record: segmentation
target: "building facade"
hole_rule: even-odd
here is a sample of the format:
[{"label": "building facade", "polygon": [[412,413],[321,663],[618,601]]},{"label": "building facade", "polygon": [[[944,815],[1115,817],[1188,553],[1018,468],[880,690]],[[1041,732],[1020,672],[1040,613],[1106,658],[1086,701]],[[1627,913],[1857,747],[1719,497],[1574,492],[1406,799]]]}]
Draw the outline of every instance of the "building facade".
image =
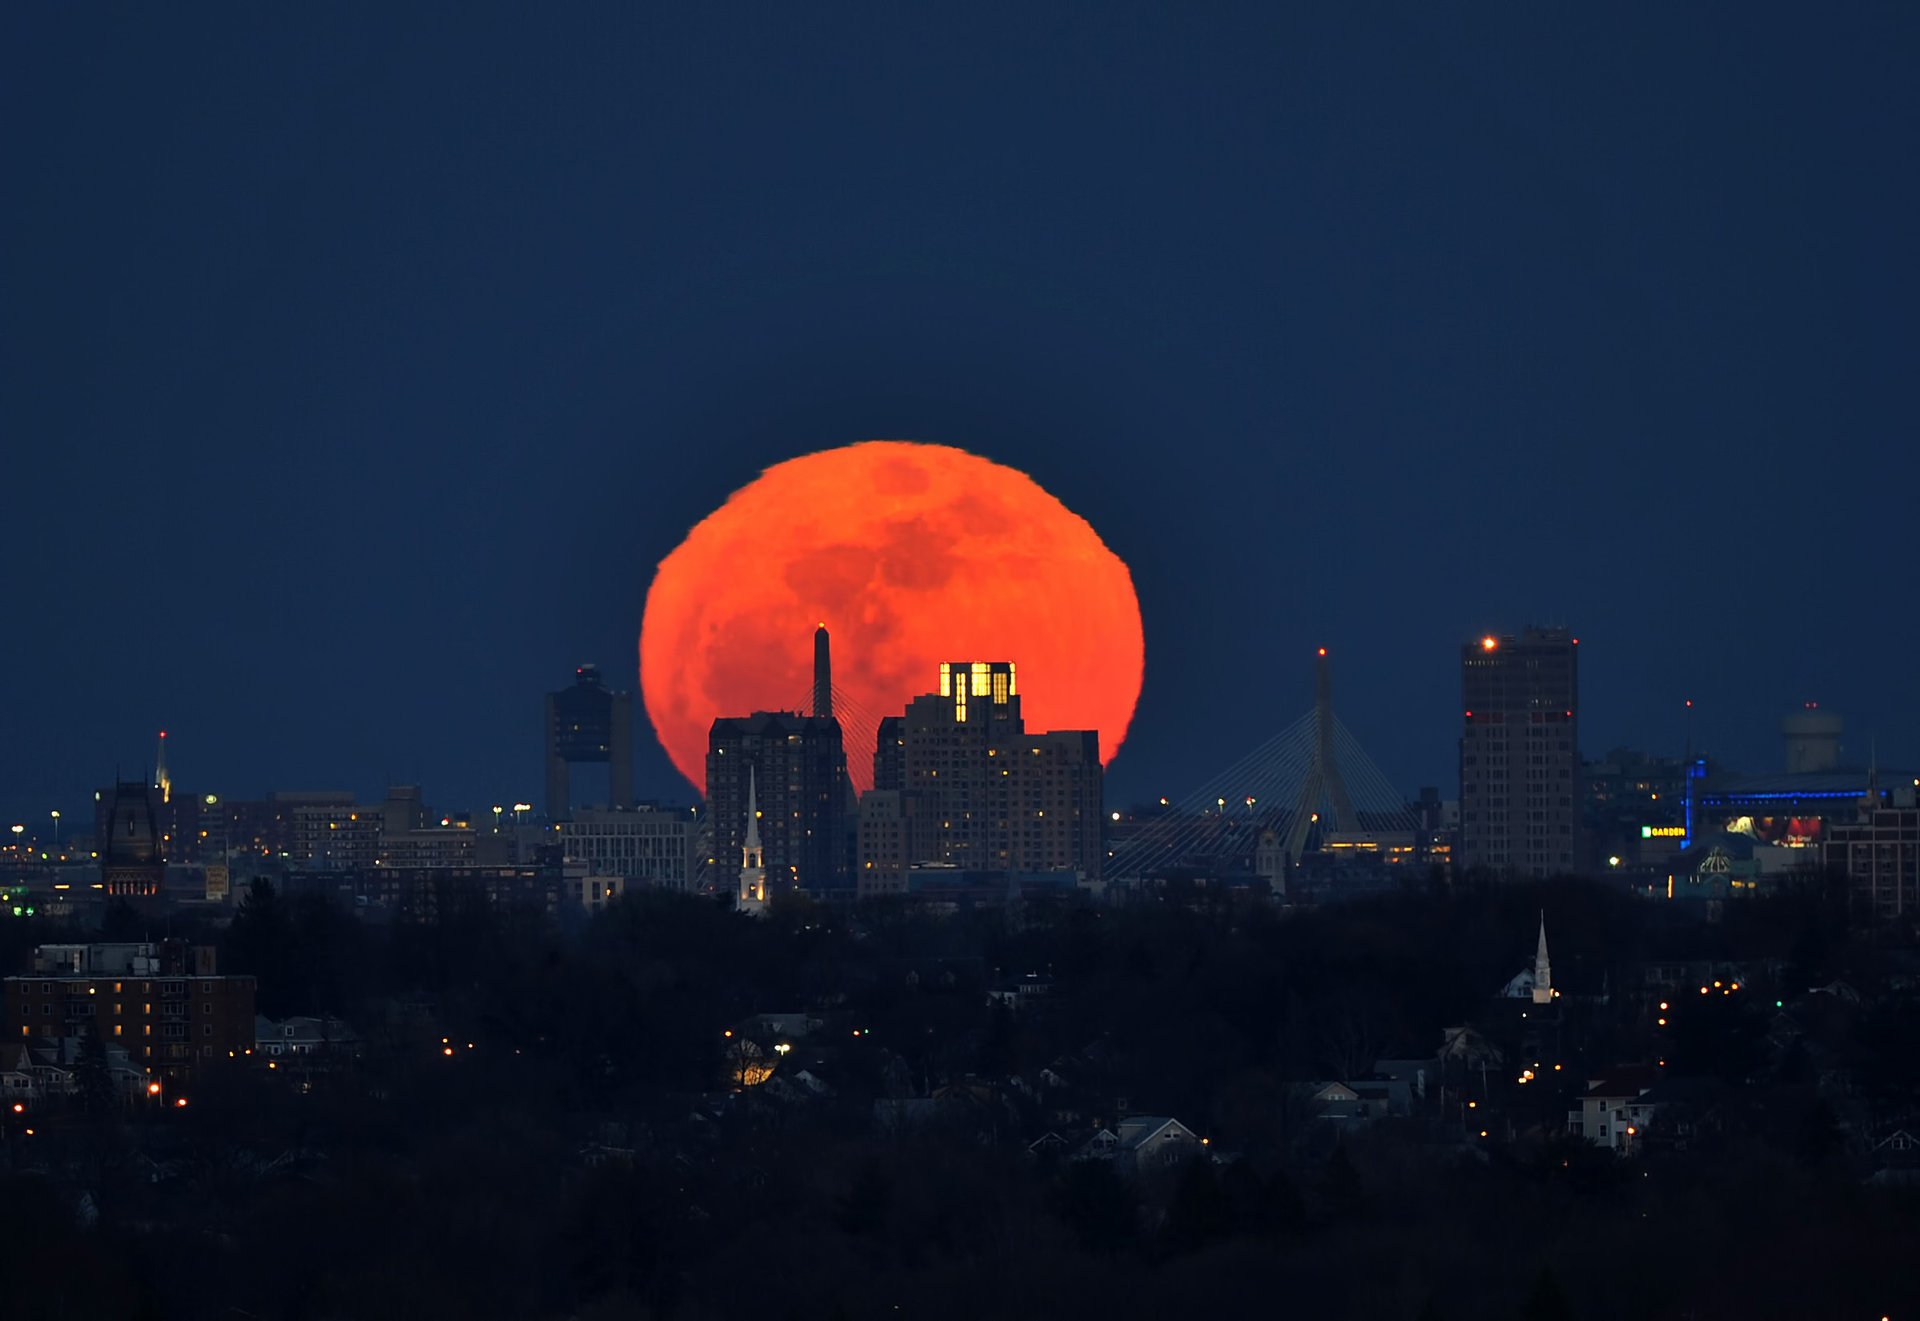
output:
[{"label": "building facade", "polygon": [[564,863],[585,866],[588,876],[617,877],[634,886],[689,892],[694,882],[696,823],[692,812],[639,808],[576,809],[571,818],[557,825]]},{"label": "building facade", "polygon": [[629,693],[608,690],[595,665],[578,666],[573,686],[546,694],[544,719],[546,808],[549,821],[564,821],[571,813],[571,767],[576,764],[605,764],[608,768],[608,806],[621,807],[633,802],[632,699]]},{"label": "building facade", "polygon": [[168,856],[154,788],[143,781],[121,781],[101,795],[101,832],[97,839],[102,881],[107,895],[148,898],[161,894]]},{"label": "building facade", "polygon": [[1467,867],[1483,867],[1516,875],[1542,877],[1573,870],[1577,862],[1581,815],[1579,780],[1577,642],[1564,628],[1529,628],[1519,635],[1487,636],[1463,645],[1461,658],[1463,721],[1460,748],[1460,862]]},{"label": "building facade", "polygon": [[937,691],[915,698],[901,717],[882,720],[874,753],[875,789],[862,801],[857,864],[861,894],[904,894],[913,864],[936,863],[967,870],[999,872],[1074,871],[1089,883],[1098,881],[1105,852],[1102,837],[1103,776],[1096,731],[1026,732],[1021,714],[1015,667],[1011,662],[942,663]]},{"label": "building facade", "polygon": [[124,1048],[132,1064],[168,1079],[185,1079],[195,1070],[245,1054],[254,1042],[255,981],[253,977],[217,975],[213,948],[173,942],[42,946],[35,950],[32,974],[10,977],[4,982],[5,1023],[0,1032],[9,1041],[38,1045],[66,1038],[96,1037],[104,1043]]},{"label": "building facade", "polygon": [[1910,920],[1920,913],[1920,806],[1915,806],[1918,781],[1882,798],[1877,796],[1863,806],[1856,821],[1830,826],[1825,853],[1827,865],[1845,874],[1851,909],[1857,918],[1871,923]]},{"label": "building facade", "polygon": [[707,763],[707,808],[711,829],[708,868],[726,884],[737,870],[744,846],[750,789],[755,799],[767,888],[774,893],[798,889],[815,894],[833,893],[847,886],[846,761],[838,719],[781,712],[757,712],[750,716],[717,718],[710,729]]}]

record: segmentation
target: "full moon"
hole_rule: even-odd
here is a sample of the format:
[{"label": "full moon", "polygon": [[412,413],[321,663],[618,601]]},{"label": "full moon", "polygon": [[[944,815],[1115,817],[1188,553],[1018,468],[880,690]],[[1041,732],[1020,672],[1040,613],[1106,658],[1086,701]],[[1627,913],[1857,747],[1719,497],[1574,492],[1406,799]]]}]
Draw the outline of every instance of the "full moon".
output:
[{"label": "full moon", "polygon": [[861,790],[872,785],[873,723],[936,688],[942,661],[1013,661],[1027,729],[1097,729],[1108,761],[1125,738],[1142,683],[1145,642],[1129,569],[1088,524],[1024,473],[952,447],[901,441],[870,441],[799,457],[771,467],[698,524],[660,565],[647,597],[639,644],[640,681],[649,720],[678,770],[704,792],[708,733],[715,717],[808,708],[815,626],[830,629],[836,713],[846,731],[849,772]]}]

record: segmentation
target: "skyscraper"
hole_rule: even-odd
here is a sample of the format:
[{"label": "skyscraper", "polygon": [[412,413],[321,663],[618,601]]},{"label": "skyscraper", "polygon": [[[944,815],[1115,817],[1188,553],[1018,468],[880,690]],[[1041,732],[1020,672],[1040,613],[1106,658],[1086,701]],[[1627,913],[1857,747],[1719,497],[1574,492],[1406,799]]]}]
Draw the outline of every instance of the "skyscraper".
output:
[{"label": "skyscraper", "polygon": [[1484,636],[1461,647],[1463,721],[1460,751],[1461,864],[1538,877],[1569,871],[1575,864],[1579,793],[1577,643],[1565,628],[1528,628],[1517,636]]},{"label": "skyscraper", "polygon": [[931,862],[984,871],[1077,870],[1085,880],[1098,880],[1103,859],[1101,824],[1103,777],[1096,731],[1026,732],[1021,714],[1015,667],[1011,662],[961,662],[941,664],[938,691],[913,699],[902,716],[882,720],[875,750],[875,791],[862,804],[860,876],[864,893],[898,892],[911,865]]},{"label": "skyscraper", "polygon": [[845,757],[838,720],[783,712],[757,712],[748,717],[717,718],[710,729],[707,768],[708,817],[712,830],[710,864],[717,878],[730,874],[744,854],[749,795],[755,799],[766,888],[770,892],[796,889],[823,894],[845,885]]},{"label": "skyscraper", "polygon": [[571,766],[576,763],[605,763],[608,767],[609,808],[630,807],[633,794],[632,695],[607,689],[596,666],[584,664],[577,668],[573,686],[545,695],[546,808],[549,821],[564,821],[571,813]]}]

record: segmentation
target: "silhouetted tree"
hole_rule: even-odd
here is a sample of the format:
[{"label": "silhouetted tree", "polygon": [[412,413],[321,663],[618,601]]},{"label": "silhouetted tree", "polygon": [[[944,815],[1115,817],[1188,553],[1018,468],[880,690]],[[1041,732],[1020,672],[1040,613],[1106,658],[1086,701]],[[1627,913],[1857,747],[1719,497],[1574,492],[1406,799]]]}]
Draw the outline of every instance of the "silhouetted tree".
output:
[{"label": "silhouetted tree", "polygon": [[1134,1244],[1138,1228],[1138,1203],[1132,1188],[1107,1160],[1084,1160],[1068,1162],[1056,1186],[1055,1206],[1058,1214],[1084,1250],[1120,1253]]},{"label": "silhouetted tree", "polygon": [[1195,1157],[1186,1162],[1176,1181],[1168,1207],[1162,1238],[1168,1253],[1176,1254],[1198,1250],[1226,1238],[1235,1228],[1232,1204],[1222,1189],[1210,1161],[1203,1157]]},{"label": "silhouetted tree", "polygon": [[1551,1266],[1543,1266],[1520,1311],[1521,1321],[1573,1321],[1575,1313]]}]

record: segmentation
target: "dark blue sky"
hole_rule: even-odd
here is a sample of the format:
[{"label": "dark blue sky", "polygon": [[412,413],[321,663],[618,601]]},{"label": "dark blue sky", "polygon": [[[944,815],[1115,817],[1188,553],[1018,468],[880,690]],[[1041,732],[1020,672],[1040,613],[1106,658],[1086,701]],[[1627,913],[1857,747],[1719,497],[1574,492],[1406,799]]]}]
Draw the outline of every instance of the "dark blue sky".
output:
[{"label": "dark blue sky", "polygon": [[[537,797],[539,694],[591,658],[627,684],[651,569],[692,523],[769,462],[870,436],[947,441],[1025,469],[1097,527],[1134,570],[1146,618],[1147,686],[1109,791],[1117,800],[1190,788],[1310,705],[1312,646],[1334,647],[1343,717],[1397,783],[1454,785],[1458,644],[1484,630],[1563,620],[1582,637],[1584,744],[1680,748],[1680,699],[1695,696],[1701,743],[1754,770],[1778,763],[1777,718],[1807,697],[1843,711],[1860,757],[1920,761],[1911,685],[1916,333],[1920,9],[1910,5],[1507,7],[1462,15],[1410,7],[1096,4],[1068,6],[461,6],[7,7],[0,15],[0,230],[6,640],[0,810],[31,820],[149,757],[153,729],[172,729],[178,781],[234,795],[419,779],[437,807]],[[641,792],[688,795],[643,730]]]}]

